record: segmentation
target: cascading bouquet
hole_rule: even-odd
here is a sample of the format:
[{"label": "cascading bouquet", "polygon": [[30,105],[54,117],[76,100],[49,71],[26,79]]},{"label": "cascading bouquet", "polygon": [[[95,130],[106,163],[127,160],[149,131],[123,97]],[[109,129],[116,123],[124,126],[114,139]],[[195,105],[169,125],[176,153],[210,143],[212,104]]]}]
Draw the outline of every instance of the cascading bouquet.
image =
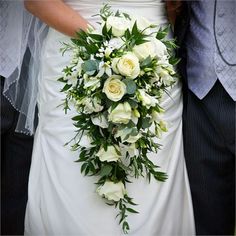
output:
[{"label": "cascading bouquet", "polygon": [[76,134],[73,140],[72,151],[80,151],[78,160],[81,164],[81,172],[86,176],[98,176],[97,193],[104,198],[107,204],[115,206],[119,211],[118,215],[124,232],[128,233],[129,227],[127,219],[127,213],[139,213],[131,207],[136,205],[130,197],[126,189],[126,183],[130,183],[130,178],[146,177],[150,180],[151,176],[160,181],[165,181],[167,177],[166,173],[158,171],[158,167],[148,157],[148,152],[157,152],[160,146],[154,139],[161,138],[161,133],[167,131],[166,123],[160,118],[164,110],[160,105],[160,100],[169,87],[175,83],[177,75],[173,67],[178,61],[173,55],[174,41],[166,38],[169,30],[168,26],[163,29],[150,23],[144,18],[135,18],[125,13],[111,11],[109,5],[104,5],[100,12],[101,22],[98,30],[78,31],[78,38],[72,39],[70,44],[64,44],[63,52],[70,50],[72,55],[71,63],[64,68],[63,75],[59,80],[65,84],[61,92],[67,93],[63,105],[66,112],[71,106],[75,107],[77,114],[73,119]]}]

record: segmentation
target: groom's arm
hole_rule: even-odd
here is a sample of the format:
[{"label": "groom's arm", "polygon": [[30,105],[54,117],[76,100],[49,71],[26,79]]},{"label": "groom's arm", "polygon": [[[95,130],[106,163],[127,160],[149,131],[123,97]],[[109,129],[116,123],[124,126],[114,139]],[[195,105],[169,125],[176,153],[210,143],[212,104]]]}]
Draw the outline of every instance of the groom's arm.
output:
[{"label": "groom's arm", "polygon": [[24,4],[26,9],[44,22],[51,27],[71,37],[75,37],[76,36],[76,32],[80,29],[86,30],[88,27],[88,22],[77,12],[64,3],[62,0],[24,0]]}]

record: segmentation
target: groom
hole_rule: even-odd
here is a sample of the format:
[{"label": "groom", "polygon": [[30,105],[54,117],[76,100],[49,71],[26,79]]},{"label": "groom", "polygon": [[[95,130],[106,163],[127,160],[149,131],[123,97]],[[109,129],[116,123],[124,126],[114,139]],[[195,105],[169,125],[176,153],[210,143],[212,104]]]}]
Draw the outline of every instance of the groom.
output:
[{"label": "groom", "polygon": [[[16,34],[16,29],[20,29],[23,23],[20,17],[20,12],[22,9],[20,1],[0,1],[0,71],[1,93],[1,174],[1,235],[23,235],[24,231],[24,221],[27,198],[28,184],[28,179],[31,160],[31,156],[33,141],[33,137],[15,132],[19,114],[3,94],[4,85],[9,77],[16,69],[18,61],[16,56],[19,52],[20,44],[19,34]],[[28,49],[24,55],[21,71],[23,75],[28,69],[30,54]],[[21,78],[24,79],[22,75]]]},{"label": "groom", "polygon": [[235,145],[236,71],[236,0],[202,0],[200,1],[184,1],[182,5],[182,11],[177,18],[175,29],[175,33],[178,39],[180,47],[179,52],[181,59],[180,69],[184,82],[184,113],[183,117],[184,135],[185,155],[191,189],[195,219],[196,231],[198,235],[233,235],[235,227]]}]

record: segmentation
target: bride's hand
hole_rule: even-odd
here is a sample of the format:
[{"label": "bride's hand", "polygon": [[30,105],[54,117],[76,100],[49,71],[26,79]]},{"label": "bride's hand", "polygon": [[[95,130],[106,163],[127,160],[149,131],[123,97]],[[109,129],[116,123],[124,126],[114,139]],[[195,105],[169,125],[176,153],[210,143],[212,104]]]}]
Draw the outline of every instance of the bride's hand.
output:
[{"label": "bride's hand", "polygon": [[80,14],[71,8],[67,5],[61,0],[24,0],[24,4],[26,9],[34,15],[39,18],[44,22],[55,29],[71,37],[75,37],[76,35],[76,31],[78,31],[81,29],[85,30],[88,28],[89,24]]}]

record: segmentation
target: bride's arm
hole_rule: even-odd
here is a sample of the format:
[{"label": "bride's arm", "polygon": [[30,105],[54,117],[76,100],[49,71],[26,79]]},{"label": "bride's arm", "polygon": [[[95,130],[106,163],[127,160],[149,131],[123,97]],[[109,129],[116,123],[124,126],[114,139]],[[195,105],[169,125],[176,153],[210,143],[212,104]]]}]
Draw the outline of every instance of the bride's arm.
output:
[{"label": "bride's arm", "polygon": [[78,13],[68,6],[61,0],[24,0],[24,4],[26,9],[34,15],[41,19],[44,22],[55,29],[71,37],[73,37],[77,34],[74,33],[80,29],[86,30],[88,26],[88,22],[81,16]]}]

